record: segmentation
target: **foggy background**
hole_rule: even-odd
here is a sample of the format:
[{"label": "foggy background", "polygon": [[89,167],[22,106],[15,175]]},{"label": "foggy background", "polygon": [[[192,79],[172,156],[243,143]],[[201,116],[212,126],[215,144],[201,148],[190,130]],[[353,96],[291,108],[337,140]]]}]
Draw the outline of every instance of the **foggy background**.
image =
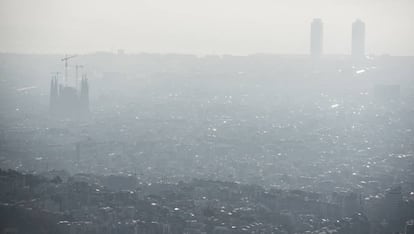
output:
[{"label": "foggy background", "polygon": [[126,1],[0,0],[0,233],[17,234],[88,234],[136,233],[149,234],[285,234],[308,233],[369,234],[414,233],[414,58],[414,0],[309,0],[305,1],[237,0],[148,0]]},{"label": "foggy background", "polygon": [[360,17],[368,26],[366,33],[368,54],[414,55],[414,17],[412,13],[414,2],[410,0],[324,0],[302,1],[261,0],[257,1],[245,0],[178,0],[174,1],[160,0],[115,1],[83,0],[66,1],[62,0],[0,0],[0,52],[33,53],[86,53],[98,51],[115,52],[118,48],[133,53],[145,52],[156,53],[219,54],[246,55],[255,53],[304,54],[308,52],[309,24],[313,18],[322,18],[325,24],[324,30],[325,54],[348,54],[350,49],[351,22]]}]

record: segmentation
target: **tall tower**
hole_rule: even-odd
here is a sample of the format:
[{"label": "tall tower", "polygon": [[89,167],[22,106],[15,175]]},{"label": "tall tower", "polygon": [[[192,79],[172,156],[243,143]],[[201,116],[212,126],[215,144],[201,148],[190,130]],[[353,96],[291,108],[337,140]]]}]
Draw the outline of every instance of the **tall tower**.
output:
[{"label": "tall tower", "polygon": [[323,47],[323,24],[321,19],[317,18],[312,21],[311,26],[310,45],[310,52],[312,57],[318,57],[322,55]]},{"label": "tall tower", "polygon": [[363,22],[359,19],[357,19],[352,25],[352,56],[355,58],[363,58],[365,55],[365,23]]},{"label": "tall tower", "polygon": [[58,106],[58,98],[59,94],[58,89],[58,84],[57,77],[52,77],[51,81],[50,90],[50,112],[52,113],[56,113]]},{"label": "tall tower", "polygon": [[86,76],[87,75],[83,75],[81,82],[80,99],[80,108],[81,113],[85,113],[84,114],[89,112],[89,87],[88,80]]}]

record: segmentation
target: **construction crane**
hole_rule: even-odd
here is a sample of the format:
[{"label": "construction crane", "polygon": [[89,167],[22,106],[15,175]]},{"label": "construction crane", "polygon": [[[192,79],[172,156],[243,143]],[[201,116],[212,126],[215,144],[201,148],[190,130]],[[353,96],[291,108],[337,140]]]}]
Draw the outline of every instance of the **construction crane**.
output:
[{"label": "construction crane", "polygon": [[67,72],[68,66],[68,60],[77,56],[78,55],[73,55],[71,56],[65,55],[65,57],[60,60],[65,62],[65,78],[64,76],[65,87],[68,83],[68,70]]}]

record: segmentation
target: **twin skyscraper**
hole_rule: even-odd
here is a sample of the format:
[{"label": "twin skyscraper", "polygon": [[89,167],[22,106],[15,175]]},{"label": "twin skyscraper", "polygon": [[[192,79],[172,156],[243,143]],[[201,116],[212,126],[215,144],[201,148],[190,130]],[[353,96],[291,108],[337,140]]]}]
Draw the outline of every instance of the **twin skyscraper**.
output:
[{"label": "twin skyscraper", "polygon": [[[352,57],[357,58],[364,58],[365,54],[365,23],[358,19],[352,25],[352,47],[351,51]],[[313,57],[320,57],[323,53],[323,23],[321,19],[314,19],[311,24],[310,47],[310,52]]]}]

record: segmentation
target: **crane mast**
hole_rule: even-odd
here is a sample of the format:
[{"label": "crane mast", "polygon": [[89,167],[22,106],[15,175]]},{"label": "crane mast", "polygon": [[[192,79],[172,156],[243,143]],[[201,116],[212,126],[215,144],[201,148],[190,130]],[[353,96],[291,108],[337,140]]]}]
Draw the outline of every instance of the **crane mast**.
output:
[{"label": "crane mast", "polygon": [[65,55],[65,57],[60,60],[65,62],[65,72],[64,83],[66,87],[68,84],[68,60],[77,56],[78,55],[73,55],[71,56]]}]

